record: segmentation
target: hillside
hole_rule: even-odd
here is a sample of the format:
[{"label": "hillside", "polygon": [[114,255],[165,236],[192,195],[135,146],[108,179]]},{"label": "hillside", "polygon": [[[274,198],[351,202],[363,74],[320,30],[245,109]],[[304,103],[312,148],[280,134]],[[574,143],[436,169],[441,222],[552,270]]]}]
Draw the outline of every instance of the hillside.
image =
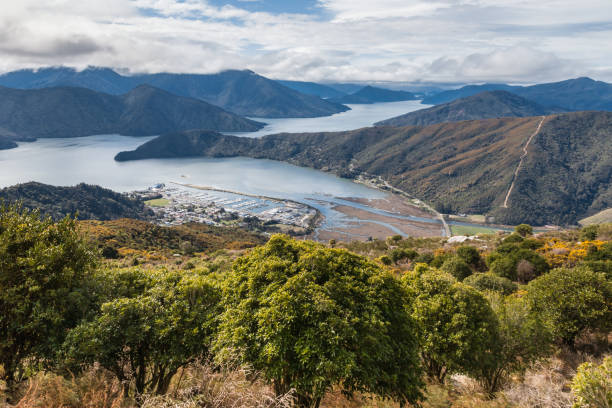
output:
[{"label": "hillside", "polygon": [[387,102],[396,102],[400,101],[413,100],[418,99],[411,92],[403,91],[398,91],[368,86],[367,86],[352,94],[334,98],[333,97],[332,101],[343,104],[369,104]]},{"label": "hillside", "polygon": [[277,80],[277,82],[284,86],[297,91],[304,94],[317,96],[324,99],[343,97],[346,93],[338,90],[326,85],[312,82],[297,81],[283,80]]},{"label": "hillside", "polygon": [[279,160],[336,173],[350,178],[363,173],[381,176],[393,185],[435,205],[440,212],[486,214],[497,216],[497,222],[512,223],[526,222],[534,224],[573,224],[579,219],[612,206],[612,145],[608,142],[612,136],[612,112],[580,112],[546,117],[540,131],[532,141],[509,200],[509,208],[501,208],[521,157],[523,147],[542,121],[541,117],[493,119],[440,124],[428,126],[367,128],[346,132],[272,135],[257,139],[224,136],[213,132],[187,132],[164,135],[146,143],[134,151],[117,154],[116,161],[163,157],[208,156],[216,157],[241,156]]},{"label": "hillside", "polygon": [[74,137],[98,134],[119,134],[135,136],[153,135],[173,131],[198,128],[225,131],[254,131],[260,129],[263,124],[243,118],[200,100],[176,96],[150,86],[140,86],[126,94],[118,96],[97,92],[83,88],[65,87],[22,90],[0,87],[0,127],[13,134],[23,137],[45,138],[50,137]]},{"label": "hillside", "polygon": [[107,189],[93,185],[81,184],[70,187],[58,187],[34,182],[30,182],[0,189],[0,201],[7,203],[21,202],[24,207],[31,209],[39,209],[42,214],[51,216],[55,220],[61,219],[68,215],[73,215],[78,212],[78,218],[83,220],[87,219],[96,220],[109,220],[121,218],[146,219],[153,213],[143,203]]},{"label": "hillside", "polygon": [[477,94],[484,91],[497,90],[504,90],[515,94],[547,107],[560,108],[570,111],[595,110],[612,110],[612,84],[583,77],[552,83],[541,84],[523,87],[500,84],[470,85],[456,90],[445,91],[423,99],[423,103],[436,105],[449,102],[457,99]]},{"label": "hillside", "polygon": [[16,71],[0,75],[0,86],[22,89],[32,89],[62,86],[71,86],[87,88],[96,91],[118,95],[126,93],[139,85],[147,84],[181,96],[199,99],[227,110],[243,116],[275,118],[290,117],[313,117],[326,116],[345,111],[347,107],[324,100],[316,96],[303,94],[248,70],[241,71],[235,70],[225,71],[215,74],[177,74],[167,73],[124,76],[106,68],[89,68],[80,72],[70,68],[59,67],[45,69]]},{"label": "hillside", "polygon": [[17,147],[17,145],[14,140],[6,136],[4,136],[0,135],[0,150],[4,150],[13,148]]},{"label": "hillside", "polygon": [[475,95],[484,92],[501,90],[509,92],[513,92],[520,87],[503,84],[484,84],[482,85],[469,85],[456,89],[444,91],[425,97],[422,101],[423,104],[436,105],[447,103],[459,99]]},{"label": "hillside", "polygon": [[375,126],[424,126],[438,123],[506,117],[524,117],[545,115],[557,112],[553,109],[544,107],[531,101],[506,91],[487,91],[471,96],[455,100],[451,102],[412,112],[376,123]]}]

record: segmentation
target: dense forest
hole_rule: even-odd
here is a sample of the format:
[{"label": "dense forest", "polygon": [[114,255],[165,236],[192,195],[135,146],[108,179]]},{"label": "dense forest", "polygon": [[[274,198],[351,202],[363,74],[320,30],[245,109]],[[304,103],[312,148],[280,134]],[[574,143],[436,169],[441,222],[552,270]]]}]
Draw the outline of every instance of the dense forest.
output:
[{"label": "dense forest", "polygon": [[275,235],[268,240],[236,231],[193,226],[162,228],[141,221],[79,222],[66,217],[58,222],[17,206],[1,206],[0,215],[0,401],[12,408],[211,407],[450,407],[606,407],[611,403],[612,361],[609,338],[612,327],[612,225],[595,225],[576,230],[536,234],[528,224],[517,225],[515,232],[476,236],[467,244],[450,244],[446,239],[390,237],[386,240],[323,244]]},{"label": "dense forest", "polygon": [[0,189],[0,201],[7,204],[19,202],[23,207],[34,210],[38,209],[42,214],[47,215],[56,220],[77,214],[79,219],[108,220],[121,218],[144,219],[150,218],[154,213],[141,201],[130,198],[125,195],[94,185],[90,185],[82,183],[76,186],[68,187],[58,187],[35,182],[30,182]]},{"label": "dense forest", "polygon": [[[116,160],[132,160],[150,158],[200,156],[217,157],[241,156],[279,160],[336,173],[345,177],[363,175],[380,176],[392,185],[434,205],[442,213],[488,214],[495,216],[497,222],[511,224],[525,222],[536,225],[553,224],[572,225],[582,218],[612,207],[612,143],[612,112],[578,112],[541,117],[488,119],[422,126],[366,128],[342,132],[268,135],[260,139],[226,136],[213,132],[193,131],[163,135],[144,144],[134,151],[118,153]],[[514,175],[528,140],[539,128],[543,124],[532,142],[516,179]],[[508,191],[514,180],[515,185],[506,207],[502,208]]]}]

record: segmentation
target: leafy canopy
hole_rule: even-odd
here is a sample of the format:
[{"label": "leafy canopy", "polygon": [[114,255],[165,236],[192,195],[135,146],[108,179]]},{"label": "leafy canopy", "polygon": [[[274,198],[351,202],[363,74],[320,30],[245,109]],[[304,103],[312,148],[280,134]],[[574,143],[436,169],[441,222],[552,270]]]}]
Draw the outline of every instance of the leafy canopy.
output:
[{"label": "leafy canopy", "polygon": [[490,350],[496,346],[498,323],[495,315],[486,298],[474,288],[457,282],[451,275],[419,266],[414,274],[405,275],[404,282],[417,295],[410,311],[421,327],[423,336],[421,352],[428,376],[435,381],[442,382],[448,374],[457,373],[474,374],[485,359],[491,358]]},{"label": "leafy canopy", "polygon": [[222,357],[238,355],[241,363],[248,363],[261,372],[273,385],[276,392],[281,395],[293,388],[297,394],[297,406],[316,407],[325,393],[337,384],[346,392],[362,391],[403,402],[416,402],[421,396],[421,371],[418,358],[418,338],[417,327],[405,308],[410,301],[409,294],[391,274],[365,258],[340,249],[329,249],[313,242],[297,241],[277,234],[265,245],[238,259],[224,285],[224,299],[226,310],[222,317],[218,345]]},{"label": "leafy canopy", "polygon": [[527,288],[527,300],[532,311],[542,317],[555,337],[572,346],[577,336],[587,329],[596,330],[608,330],[612,325],[612,283],[606,279],[603,274],[595,273],[583,265],[572,269],[559,268],[530,282]]},{"label": "leafy canopy", "polygon": [[1,205],[0,210],[0,363],[3,367],[5,379],[9,385],[21,379],[24,374],[24,361],[50,360],[64,338],[66,331],[86,315],[89,307],[89,299],[84,288],[90,270],[95,261],[94,254],[76,231],[75,220],[67,218],[55,223],[49,218],[42,219],[37,211],[25,210],[18,206]]}]

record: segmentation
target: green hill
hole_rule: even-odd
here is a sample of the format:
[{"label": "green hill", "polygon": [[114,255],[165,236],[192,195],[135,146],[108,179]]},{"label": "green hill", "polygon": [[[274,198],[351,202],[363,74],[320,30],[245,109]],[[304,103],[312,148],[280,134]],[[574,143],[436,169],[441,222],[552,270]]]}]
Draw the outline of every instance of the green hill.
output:
[{"label": "green hill", "polygon": [[[451,213],[488,214],[496,217],[499,223],[574,224],[579,219],[612,206],[612,112],[577,112],[546,117],[539,132],[532,140],[515,181],[514,174],[521,159],[523,148],[540,124],[542,117],[492,119],[438,124],[425,127],[376,127],[344,132],[271,135],[258,139],[224,136],[215,132],[194,131],[162,135],[133,151],[117,154],[116,161],[166,157],[206,156],[213,157],[242,156],[286,161],[294,164],[334,172],[345,177],[353,177],[361,173],[381,176],[393,185],[435,205],[440,212]],[[515,185],[508,199],[508,208],[502,208],[506,195],[513,181]]]},{"label": "green hill", "polygon": [[34,182],[30,182],[0,189],[0,201],[8,204],[20,202],[25,207],[31,209],[39,209],[42,214],[51,216],[55,220],[61,219],[68,215],[73,215],[78,212],[78,218],[83,220],[87,219],[96,220],[110,220],[122,218],[145,219],[153,213],[142,202],[130,198],[122,194],[94,185],[81,184],[70,187],[58,187]]}]

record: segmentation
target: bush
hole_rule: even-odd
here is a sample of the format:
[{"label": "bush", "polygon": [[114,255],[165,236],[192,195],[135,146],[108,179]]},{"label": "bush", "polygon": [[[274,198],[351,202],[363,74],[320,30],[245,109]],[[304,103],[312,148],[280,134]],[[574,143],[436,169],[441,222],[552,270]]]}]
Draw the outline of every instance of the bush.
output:
[{"label": "bush", "polygon": [[515,233],[521,235],[519,236],[525,237],[533,234],[533,229],[530,225],[526,224],[520,224],[515,227]]},{"label": "bush", "polygon": [[527,288],[526,298],[533,313],[541,316],[548,326],[554,337],[573,347],[576,337],[588,329],[593,330],[609,330],[612,325],[612,283],[606,280],[604,275],[593,272],[585,267],[578,267],[571,269],[559,268],[530,282]]},{"label": "bush", "polygon": [[277,395],[283,395],[294,388],[298,407],[317,406],[323,396],[334,386],[340,386],[346,392],[362,391],[404,402],[416,402],[421,396],[421,371],[418,356],[418,328],[405,307],[411,300],[409,294],[391,274],[365,258],[340,249],[331,249],[312,242],[294,240],[276,234],[268,243],[237,259],[224,285],[224,302],[226,310],[221,317],[221,327],[217,345],[220,359],[237,357],[240,363],[249,364],[271,382]]},{"label": "bush", "polygon": [[120,297],[103,304],[100,313],[92,320],[81,324],[70,332],[64,347],[67,367],[98,364],[112,372],[124,387],[124,396],[128,395],[130,384],[134,385],[138,395],[148,392],[163,394],[167,391],[170,381],[178,369],[195,360],[208,358],[213,335],[216,330],[216,317],[220,312],[219,305],[220,293],[207,277],[191,272],[162,272],[157,273],[143,288],[143,292],[129,297]]},{"label": "bush", "polygon": [[612,357],[606,357],[600,366],[596,366],[591,363],[584,363],[578,367],[577,373],[572,382],[572,391],[575,397],[573,408],[608,407],[612,407]]},{"label": "bush", "polygon": [[498,324],[496,317],[487,300],[481,293],[471,287],[457,282],[451,275],[437,271],[433,271],[420,274],[408,274],[403,278],[406,285],[417,295],[411,311],[413,315],[421,327],[423,336],[421,354],[427,374],[434,381],[443,382],[447,375],[454,373],[477,374],[480,365],[485,364],[487,359],[492,358],[491,351],[496,347]]},{"label": "bush", "polygon": [[94,253],[77,232],[75,220],[66,218],[56,224],[49,218],[41,219],[38,212],[25,210],[17,206],[2,206],[0,208],[0,364],[3,368],[3,379],[10,387],[27,372],[23,366],[25,362],[47,362],[55,356],[56,351],[63,341],[67,330],[76,325],[89,307],[90,299],[86,290],[89,274],[95,261]]},{"label": "bush", "polygon": [[460,246],[456,252],[459,257],[467,264],[474,268],[478,268],[482,264],[482,260],[480,254],[476,248],[471,246]]},{"label": "bush", "polygon": [[590,225],[581,229],[580,234],[580,240],[585,241],[592,241],[598,238],[599,226],[597,225]]},{"label": "bush", "polygon": [[505,296],[513,293],[517,291],[518,287],[515,283],[506,278],[490,273],[476,273],[466,278],[466,279],[462,282],[483,292],[490,291],[497,292]]},{"label": "bush", "polygon": [[491,349],[491,357],[482,361],[477,368],[476,377],[486,391],[491,395],[498,391],[509,379],[512,374],[523,374],[530,365],[536,361],[547,356],[550,349],[551,337],[549,332],[538,316],[531,314],[528,305],[520,296],[509,296],[505,297],[499,294],[489,293],[489,299],[499,323],[497,342],[496,346]]},{"label": "bush", "polygon": [[524,239],[525,238],[521,235],[517,233],[513,233],[511,234],[503,240],[503,243],[519,243],[523,241]]},{"label": "bush", "polygon": [[468,265],[461,257],[457,256],[453,256],[446,260],[441,266],[441,270],[455,277],[458,281],[462,281],[466,278],[472,274],[472,270]]}]

